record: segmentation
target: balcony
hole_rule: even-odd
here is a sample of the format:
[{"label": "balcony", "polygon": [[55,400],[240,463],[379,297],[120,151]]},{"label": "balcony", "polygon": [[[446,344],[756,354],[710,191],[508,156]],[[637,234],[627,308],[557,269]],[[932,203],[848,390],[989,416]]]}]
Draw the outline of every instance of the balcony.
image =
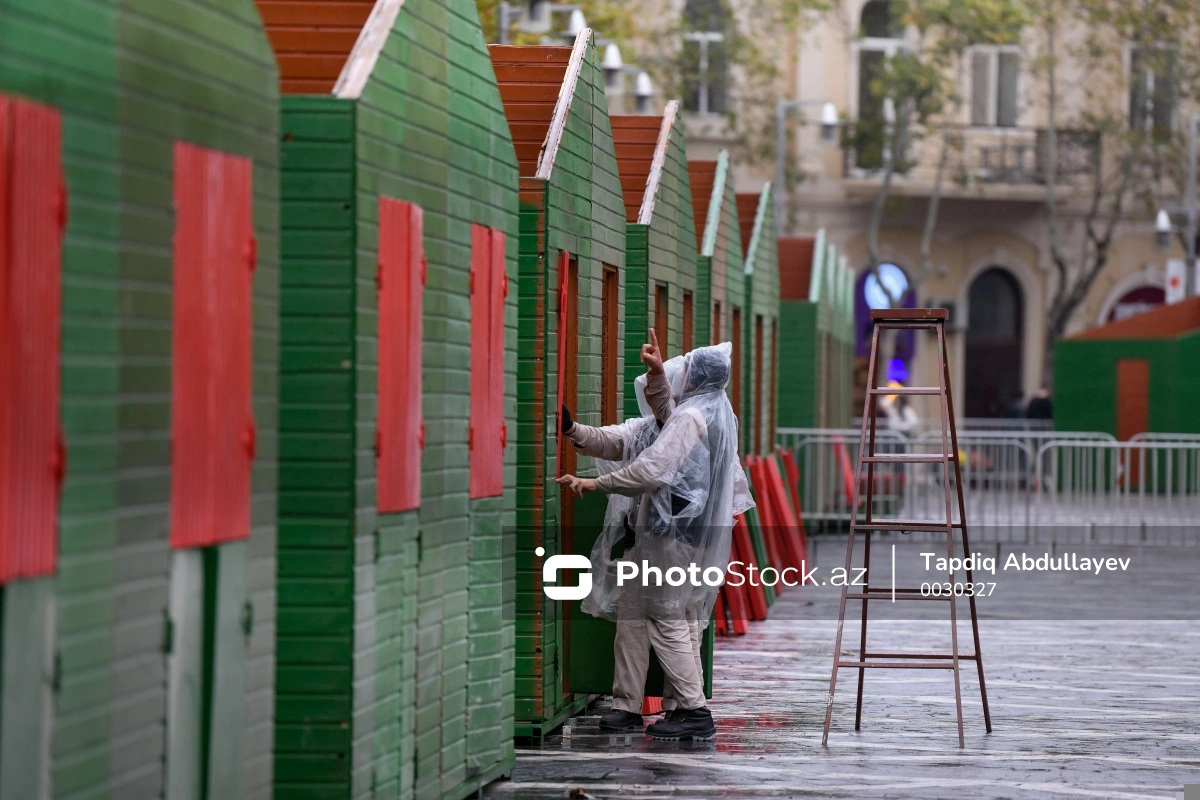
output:
[{"label": "balcony", "polygon": [[[942,194],[948,197],[1027,201],[1041,201],[1045,195],[1045,186],[1049,178],[1048,149],[1050,130],[1043,128],[975,128],[963,126],[956,131],[957,145],[950,150],[943,179]],[[1059,129],[1056,133],[1056,185],[1069,190],[1088,187],[1098,167],[1100,155],[1099,134],[1091,130]],[[906,157],[913,163],[907,173],[893,176],[893,194],[923,197],[933,192],[941,143],[940,135],[931,134],[912,147]],[[844,181],[848,194],[873,195],[878,189],[882,174],[876,145],[875,152],[862,154],[852,149],[845,150]]]}]

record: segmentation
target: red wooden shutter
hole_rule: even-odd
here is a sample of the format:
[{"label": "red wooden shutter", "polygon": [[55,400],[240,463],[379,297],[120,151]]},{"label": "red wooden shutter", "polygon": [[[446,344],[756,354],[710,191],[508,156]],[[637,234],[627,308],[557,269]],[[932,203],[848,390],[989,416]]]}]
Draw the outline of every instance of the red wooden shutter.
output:
[{"label": "red wooden shutter", "polygon": [[[561,414],[561,405],[564,401],[565,375],[567,364],[567,346],[565,334],[568,326],[567,319],[570,254],[561,250],[558,263],[559,297],[557,367],[556,402],[560,404],[560,408],[556,410]],[[560,421],[556,425],[556,476],[563,476],[563,438]],[[558,421],[558,413],[554,417]]]},{"label": "red wooden shutter", "polygon": [[493,377],[490,363],[493,359],[493,313],[495,285],[492,252],[493,245],[492,230],[473,223],[470,272],[471,312],[469,444],[470,458],[469,493],[472,499],[502,494],[502,457],[497,459],[497,453],[502,453],[496,422],[496,412],[493,400]]},{"label": "red wooden shutter", "polygon": [[65,466],[65,453],[60,424],[61,260],[66,216],[66,193],[61,166],[61,115],[56,109],[0,95],[0,582],[54,573],[56,566],[58,507]]},{"label": "red wooden shutter", "polygon": [[252,165],[250,160],[177,141],[174,152],[174,197],[176,217],[173,291],[171,545],[177,548],[206,546],[225,541],[248,538],[250,522],[250,480],[257,439],[252,414],[252,277],[257,258],[252,215]]},{"label": "red wooden shutter", "polygon": [[422,340],[424,264],[423,251],[423,212],[419,206],[382,196],[379,209],[379,305],[377,471],[377,505],[380,513],[404,511],[419,507],[422,435],[421,356]]},{"label": "red wooden shutter", "polygon": [[489,360],[490,378],[489,400],[491,405],[491,417],[490,434],[495,445],[492,454],[497,480],[494,486],[498,495],[503,492],[503,455],[507,442],[507,429],[504,413],[505,379],[505,309],[508,287],[505,257],[506,238],[503,231],[492,229],[490,233],[490,270],[492,274],[490,334],[489,341],[491,353]]}]

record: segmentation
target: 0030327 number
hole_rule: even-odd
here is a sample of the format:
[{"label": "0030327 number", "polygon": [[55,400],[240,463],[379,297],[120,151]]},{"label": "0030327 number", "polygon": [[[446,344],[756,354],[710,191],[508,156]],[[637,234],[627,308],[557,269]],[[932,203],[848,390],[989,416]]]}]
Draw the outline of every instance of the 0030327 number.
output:
[{"label": "0030327 number", "polygon": [[996,587],[996,583],[971,583],[927,582],[921,584],[921,594],[926,597],[967,596],[976,596],[983,597],[991,595]]}]

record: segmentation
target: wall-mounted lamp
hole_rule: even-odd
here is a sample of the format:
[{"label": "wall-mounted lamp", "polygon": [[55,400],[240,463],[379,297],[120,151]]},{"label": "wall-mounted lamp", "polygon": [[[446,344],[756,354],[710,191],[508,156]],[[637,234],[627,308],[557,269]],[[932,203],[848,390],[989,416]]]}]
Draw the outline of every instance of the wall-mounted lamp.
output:
[{"label": "wall-mounted lamp", "polygon": [[831,142],[835,140],[839,125],[838,113],[835,105],[830,101],[826,101],[822,106],[820,118],[821,134],[822,139],[826,142]]},{"label": "wall-mounted lamp", "polygon": [[1159,209],[1156,216],[1155,223],[1155,235],[1157,248],[1161,251],[1167,250],[1170,243],[1170,237],[1172,230],[1172,225],[1169,213],[1164,209]]}]

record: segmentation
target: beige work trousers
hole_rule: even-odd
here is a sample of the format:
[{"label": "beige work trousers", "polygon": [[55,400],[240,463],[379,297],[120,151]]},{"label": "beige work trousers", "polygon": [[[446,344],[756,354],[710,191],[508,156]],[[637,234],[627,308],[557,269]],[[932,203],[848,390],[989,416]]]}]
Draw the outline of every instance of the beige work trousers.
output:
[{"label": "beige work trousers", "polygon": [[703,690],[703,669],[700,654],[701,626],[696,619],[655,619],[644,616],[637,599],[637,588],[632,583],[622,587],[614,645],[615,666],[612,709],[641,714],[651,646],[657,655],[664,672],[663,709],[670,710],[675,708],[694,709],[706,706]]}]

